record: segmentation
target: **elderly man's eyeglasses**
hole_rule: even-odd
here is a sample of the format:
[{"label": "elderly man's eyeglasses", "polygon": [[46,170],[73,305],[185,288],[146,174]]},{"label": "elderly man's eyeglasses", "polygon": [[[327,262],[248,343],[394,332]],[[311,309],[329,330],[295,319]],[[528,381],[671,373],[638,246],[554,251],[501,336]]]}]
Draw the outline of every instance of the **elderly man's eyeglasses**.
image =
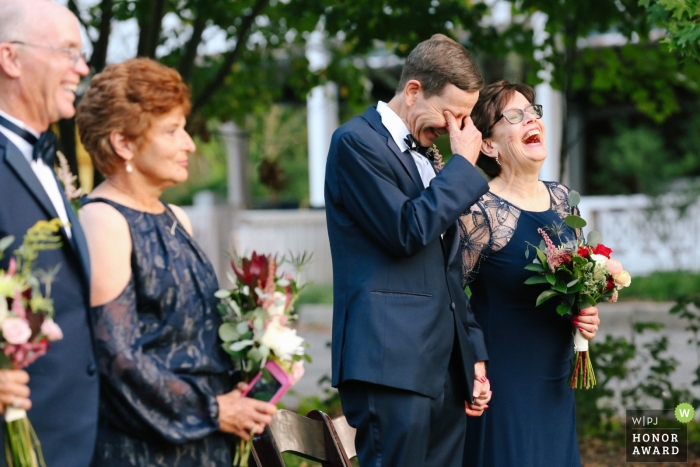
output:
[{"label": "elderly man's eyeglasses", "polygon": [[514,124],[520,123],[524,118],[526,112],[532,115],[537,119],[539,119],[543,116],[543,112],[542,105],[537,104],[533,104],[523,109],[509,109],[503,112],[495,121],[492,126],[496,124],[501,118],[505,118],[509,123]]},{"label": "elderly man's eyeglasses", "polygon": [[49,46],[40,45],[32,44],[20,41],[12,41],[9,43],[21,45],[29,47],[40,48],[56,51],[67,55],[73,65],[76,65],[80,59],[81,59],[87,63],[87,57],[85,53],[78,49],[73,47],[69,48],[61,48]]}]

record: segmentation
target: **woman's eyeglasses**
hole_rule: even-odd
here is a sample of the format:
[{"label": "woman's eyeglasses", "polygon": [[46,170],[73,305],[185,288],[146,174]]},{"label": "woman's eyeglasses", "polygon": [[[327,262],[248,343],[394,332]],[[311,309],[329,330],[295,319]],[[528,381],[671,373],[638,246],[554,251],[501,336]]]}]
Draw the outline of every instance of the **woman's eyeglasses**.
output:
[{"label": "woman's eyeglasses", "polygon": [[509,109],[504,111],[496,120],[493,124],[492,127],[502,118],[505,118],[509,123],[514,124],[520,123],[524,118],[526,112],[532,115],[537,119],[541,118],[543,116],[543,112],[542,105],[537,104],[533,104],[523,109]]}]

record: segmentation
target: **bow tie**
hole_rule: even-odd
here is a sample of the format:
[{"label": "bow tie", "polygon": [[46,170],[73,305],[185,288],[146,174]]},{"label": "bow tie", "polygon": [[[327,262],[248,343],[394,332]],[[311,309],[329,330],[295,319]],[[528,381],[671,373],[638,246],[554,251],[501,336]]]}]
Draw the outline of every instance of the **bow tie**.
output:
[{"label": "bow tie", "polygon": [[48,130],[42,133],[38,139],[31,132],[16,125],[0,115],[0,125],[15,133],[33,146],[32,158],[35,162],[40,159],[44,161],[49,167],[53,168],[54,164],[56,136],[52,131]]},{"label": "bow tie", "polygon": [[429,152],[430,147],[422,146],[419,143],[413,136],[410,132],[404,139],[404,141],[407,145],[410,150],[417,152],[428,159],[428,160],[433,161],[434,157],[433,158],[432,152]]}]

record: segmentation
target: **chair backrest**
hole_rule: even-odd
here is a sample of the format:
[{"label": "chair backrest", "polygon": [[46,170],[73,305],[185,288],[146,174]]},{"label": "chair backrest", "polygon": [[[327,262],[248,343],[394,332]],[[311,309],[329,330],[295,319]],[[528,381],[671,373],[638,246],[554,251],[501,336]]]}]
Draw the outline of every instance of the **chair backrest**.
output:
[{"label": "chair backrest", "polygon": [[259,467],[285,467],[280,453],[290,452],[313,461],[319,462],[325,467],[351,467],[350,458],[355,456],[354,439],[354,429],[348,426],[343,416],[337,423],[321,411],[312,411],[305,417],[287,410],[279,410],[275,415],[263,434],[255,437],[253,441],[253,456]]}]

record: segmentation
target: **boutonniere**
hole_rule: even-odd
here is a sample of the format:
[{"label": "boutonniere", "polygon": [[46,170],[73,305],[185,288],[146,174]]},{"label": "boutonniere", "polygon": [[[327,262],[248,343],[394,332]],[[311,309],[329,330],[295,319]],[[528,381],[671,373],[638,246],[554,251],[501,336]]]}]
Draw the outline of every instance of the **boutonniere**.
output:
[{"label": "boutonniere", "polygon": [[434,144],[426,151],[426,156],[430,161],[436,172],[440,171],[444,167],[442,156],[439,152],[438,147]]},{"label": "boutonniere", "polygon": [[71,172],[68,162],[65,156],[61,151],[57,151],[56,153],[59,163],[57,171],[57,177],[63,187],[64,192],[73,209],[76,214],[80,206],[79,198],[83,195],[82,188],[76,187],[75,182],[77,181],[78,177]]}]

